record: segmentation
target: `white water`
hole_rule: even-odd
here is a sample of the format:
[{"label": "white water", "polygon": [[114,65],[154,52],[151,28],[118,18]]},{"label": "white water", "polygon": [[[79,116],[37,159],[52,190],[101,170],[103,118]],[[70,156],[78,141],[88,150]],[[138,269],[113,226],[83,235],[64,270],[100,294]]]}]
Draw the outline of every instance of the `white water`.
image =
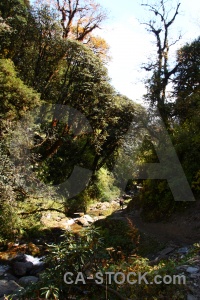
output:
[{"label": "white water", "polygon": [[30,255],[25,254],[26,260],[28,262],[32,262],[34,266],[35,265],[39,265],[43,264],[43,261],[44,257],[38,258],[40,257],[34,257]]}]

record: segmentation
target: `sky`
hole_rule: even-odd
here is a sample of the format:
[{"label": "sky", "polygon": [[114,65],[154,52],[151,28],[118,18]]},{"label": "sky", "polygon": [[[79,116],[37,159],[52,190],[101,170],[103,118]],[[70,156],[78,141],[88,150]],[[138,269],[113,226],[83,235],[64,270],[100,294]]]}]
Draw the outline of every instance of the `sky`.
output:
[{"label": "sky", "polygon": [[[141,69],[142,64],[147,63],[156,48],[154,44],[155,40],[154,36],[149,33],[145,30],[145,26],[140,23],[144,22],[148,22],[152,16],[141,4],[149,3],[147,4],[159,3],[160,0],[95,0],[95,2],[100,3],[103,8],[107,11],[108,19],[102,24],[101,29],[96,31],[95,33],[105,39],[110,47],[109,55],[111,56],[111,60],[107,65],[109,77],[111,78],[111,83],[119,93],[125,95],[129,98],[138,103],[144,104],[142,101],[142,97],[145,93],[144,79],[149,74]],[[181,6],[180,4],[179,12],[173,25],[170,29],[170,33],[175,41],[181,31],[182,38],[175,46],[171,47],[172,58],[175,57],[176,50],[182,46],[187,42],[191,42],[199,36],[200,28],[200,0],[180,0]],[[176,6],[178,0],[165,0],[171,4],[170,9]],[[30,0],[31,4],[34,0]]]},{"label": "sky", "polygon": [[[142,96],[145,92],[144,79],[147,73],[141,69],[141,65],[147,61],[155,49],[154,36],[149,33],[145,30],[145,26],[139,23],[150,20],[151,15],[141,4],[147,3],[151,4],[156,1],[151,0],[97,0],[108,12],[108,20],[104,22],[101,30],[97,33],[106,40],[110,47],[110,52],[111,60],[107,66],[109,75],[111,79],[111,83],[117,91],[138,103],[142,103]],[[172,27],[171,36],[176,40],[180,31],[182,35],[182,38],[176,45],[172,47],[172,57],[174,57],[176,50],[182,46],[187,42],[191,42],[198,37],[200,29],[200,0],[180,0],[181,4],[179,9],[179,13]],[[171,0],[171,5],[176,6],[177,0]]]}]

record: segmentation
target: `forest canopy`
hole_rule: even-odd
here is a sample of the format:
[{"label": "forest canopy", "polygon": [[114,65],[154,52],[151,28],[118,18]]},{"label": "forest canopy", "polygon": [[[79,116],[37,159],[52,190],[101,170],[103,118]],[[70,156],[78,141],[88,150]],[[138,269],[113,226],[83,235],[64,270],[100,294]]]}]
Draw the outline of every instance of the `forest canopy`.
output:
[{"label": "forest canopy", "polygon": [[[144,164],[159,162],[154,145],[161,146],[159,136],[162,126],[155,114],[158,109],[190,185],[195,195],[199,194],[199,182],[200,178],[199,159],[199,38],[178,49],[174,66],[169,66],[168,60],[169,56],[168,32],[175,21],[179,8],[178,4],[170,20],[166,13],[163,0],[159,6],[144,5],[154,14],[155,22],[144,23],[157,42],[157,55],[156,60],[145,66],[146,71],[150,71],[150,77],[146,82],[147,92],[144,98],[149,105],[149,109],[145,108],[117,92],[111,84],[106,66],[109,55],[109,47],[106,41],[95,35],[95,29],[100,27],[107,16],[105,11],[98,3],[91,1],[58,1],[50,5],[48,1],[35,2],[32,6],[29,1],[15,0],[2,1],[0,5],[0,104],[1,122],[0,126],[2,159],[2,166],[5,160],[12,164],[12,139],[18,140],[15,146],[23,150],[14,161],[16,172],[9,178],[11,170],[2,171],[1,177],[2,191],[6,192],[7,184],[12,190],[12,198],[17,208],[23,201],[33,196],[35,189],[41,184],[52,188],[52,193],[63,199],[63,208],[66,214],[81,208],[85,210],[89,201],[103,199],[110,200],[109,195],[121,195],[127,188],[127,182],[131,180],[132,185],[142,183],[143,189],[139,200],[148,219],[161,219],[172,212],[182,204],[175,203],[167,181],[162,179],[155,180],[151,179],[143,180],[141,174],[148,173],[148,167],[144,170]],[[104,175],[111,184],[104,187],[108,192],[103,191]],[[173,89],[170,95],[166,93],[169,82],[173,84]],[[5,196],[2,201],[2,213],[8,204]],[[76,188],[82,181],[82,176],[88,177],[81,188]],[[24,178],[22,184],[15,180],[16,176]],[[29,131],[19,129],[25,123]],[[28,165],[29,173],[22,171]],[[31,188],[31,175],[35,185]],[[161,28],[157,28],[157,20]],[[26,150],[28,155],[24,157]]]},{"label": "forest canopy", "polygon": [[[142,66],[148,75],[143,79],[146,92],[143,98],[145,107],[115,90],[108,75],[107,64],[110,58],[109,44],[95,32],[102,27],[108,13],[95,0],[59,0],[55,1],[1,0],[0,5],[0,249],[22,249],[23,254],[17,255],[20,261],[7,259],[12,268],[26,264],[25,273],[38,276],[35,284],[29,284],[13,299],[96,299],[96,293],[102,299],[128,299],[158,299],[183,299],[182,293],[189,290],[188,286],[167,284],[129,284],[117,281],[107,287],[107,274],[122,271],[126,274],[147,273],[150,279],[157,274],[174,274],[175,268],[179,273],[181,257],[185,267],[189,247],[179,249],[167,245],[167,255],[173,254],[177,263],[168,255],[168,263],[156,259],[148,263],[147,257],[141,257],[146,252],[151,258],[154,245],[153,238],[138,230],[134,218],[138,216],[142,224],[148,227],[150,222],[168,221],[176,212],[180,215],[200,197],[200,37],[178,48],[175,57],[171,61],[171,46],[169,42],[169,35],[179,12],[180,3],[167,12],[167,1],[162,0],[153,5],[141,3],[149,12],[150,19],[143,24],[154,39],[156,56],[149,54],[152,60]],[[70,271],[74,278],[82,272],[86,277],[87,285],[64,283],[66,271]],[[24,251],[36,255],[45,255],[45,263],[41,265],[24,262]],[[92,275],[101,270],[106,276],[106,285],[95,285],[88,275]],[[16,277],[6,277],[1,282],[17,283],[24,277],[15,273]],[[159,257],[163,258],[162,245],[156,240]],[[199,254],[199,243],[191,250],[193,255]],[[78,223],[90,227],[83,231],[76,228]],[[79,222],[89,212],[87,224]],[[74,233],[70,224],[75,224]]]}]

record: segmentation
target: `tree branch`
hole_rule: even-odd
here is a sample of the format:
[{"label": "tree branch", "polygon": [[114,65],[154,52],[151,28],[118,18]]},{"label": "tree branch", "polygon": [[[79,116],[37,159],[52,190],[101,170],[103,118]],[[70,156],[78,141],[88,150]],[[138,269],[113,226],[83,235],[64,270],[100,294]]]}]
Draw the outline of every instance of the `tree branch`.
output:
[{"label": "tree branch", "polygon": [[39,209],[36,209],[32,211],[28,212],[25,212],[17,213],[22,216],[35,214],[36,213],[48,211],[55,211],[63,214],[64,212],[64,210],[57,209],[53,208],[43,208]]},{"label": "tree branch", "polygon": [[177,4],[179,5],[177,5],[175,13],[172,19],[166,24],[167,28],[173,23],[178,13],[178,10],[180,6],[180,3]]}]

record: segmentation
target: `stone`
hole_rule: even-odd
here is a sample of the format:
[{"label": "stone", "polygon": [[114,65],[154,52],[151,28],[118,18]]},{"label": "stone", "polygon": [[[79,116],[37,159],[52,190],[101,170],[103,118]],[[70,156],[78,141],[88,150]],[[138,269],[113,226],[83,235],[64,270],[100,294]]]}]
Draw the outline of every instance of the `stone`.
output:
[{"label": "stone", "polygon": [[25,287],[29,285],[31,283],[36,283],[38,281],[38,277],[34,276],[24,276],[20,278],[19,281],[18,281],[21,286]]},{"label": "stone", "polygon": [[89,222],[87,223],[93,223],[94,221],[94,220],[91,216],[86,214],[85,216],[84,214],[84,218]]},{"label": "stone", "polygon": [[41,265],[34,265],[30,272],[28,273],[31,275],[35,275],[33,276],[37,275],[36,276],[45,269],[45,265],[43,264]]},{"label": "stone", "polygon": [[199,280],[200,276],[200,273],[192,273],[191,275],[190,273],[190,278],[197,279]]},{"label": "stone", "polygon": [[110,207],[110,202],[103,202],[103,205],[107,207],[107,208]]},{"label": "stone", "polygon": [[193,273],[197,273],[199,271],[199,267],[188,267],[186,270],[186,272],[193,274]]},{"label": "stone", "polygon": [[187,254],[189,251],[188,247],[181,247],[183,248],[179,248],[177,252],[181,254]]},{"label": "stone", "polygon": [[82,226],[88,226],[89,224],[86,218],[83,217],[85,216],[81,217],[76,220],[77,224],[81,225]]},{"label": "stone", "polygon": [[8,265],[0,265],[0,276],[4,275],[6,271],[10,268]]},{"label": "stone", "polygon": [[22,253],[18,254],[15,256],[15,257],[11,259],[11,264],[17,262],[25,262],[26,261],[26,257],[25,254],[20,254]]},{"label": "stone", "polygon": [[102,210],[106,210],[107,208],[106,204],[102,204],[101,209]]},{"label": "stone", "polygon": [[174,252],[174,248],[172,247],[168,247],[159,252],[159,255],[163,256],[168,254],[172,252],[173,250]]},{"label": "stone", "polygon": [[9,295],[13,293],[14,292],[18,291],[18,290],[22,287],[15,282],[16,281],[10,280],[11,281],[4,280],[0,280],[0,297],[3,297],[5,295]]},{"label": "stone", "polygon": [[15,275],[19,276],[23,276],[24,275],[29,271],[32,269],[33,265],[33,263],[31,262],[15,262],[13,265],[13,270]]},{"label": "stone", "polygon": [[75,223],[74,219],[71,219],[67,220],[66,224],[69,225],[69,226],[74,224]]},{"label": "stone", "polygon": [[198,299],[194,296],[190,294],[187,295],[187,300],[196,300]]},{"label": "stone", "polygon": [[18,278],[10,273],[5,273],[4,275],[4,279],[8,281],[12,280],[17,282]]},{"label": "stone", "polygon": [[176,269],[179,270],[184,270],[184,271],[190,266],[186,265],[182,265],[180,266],[176,266]]}]

